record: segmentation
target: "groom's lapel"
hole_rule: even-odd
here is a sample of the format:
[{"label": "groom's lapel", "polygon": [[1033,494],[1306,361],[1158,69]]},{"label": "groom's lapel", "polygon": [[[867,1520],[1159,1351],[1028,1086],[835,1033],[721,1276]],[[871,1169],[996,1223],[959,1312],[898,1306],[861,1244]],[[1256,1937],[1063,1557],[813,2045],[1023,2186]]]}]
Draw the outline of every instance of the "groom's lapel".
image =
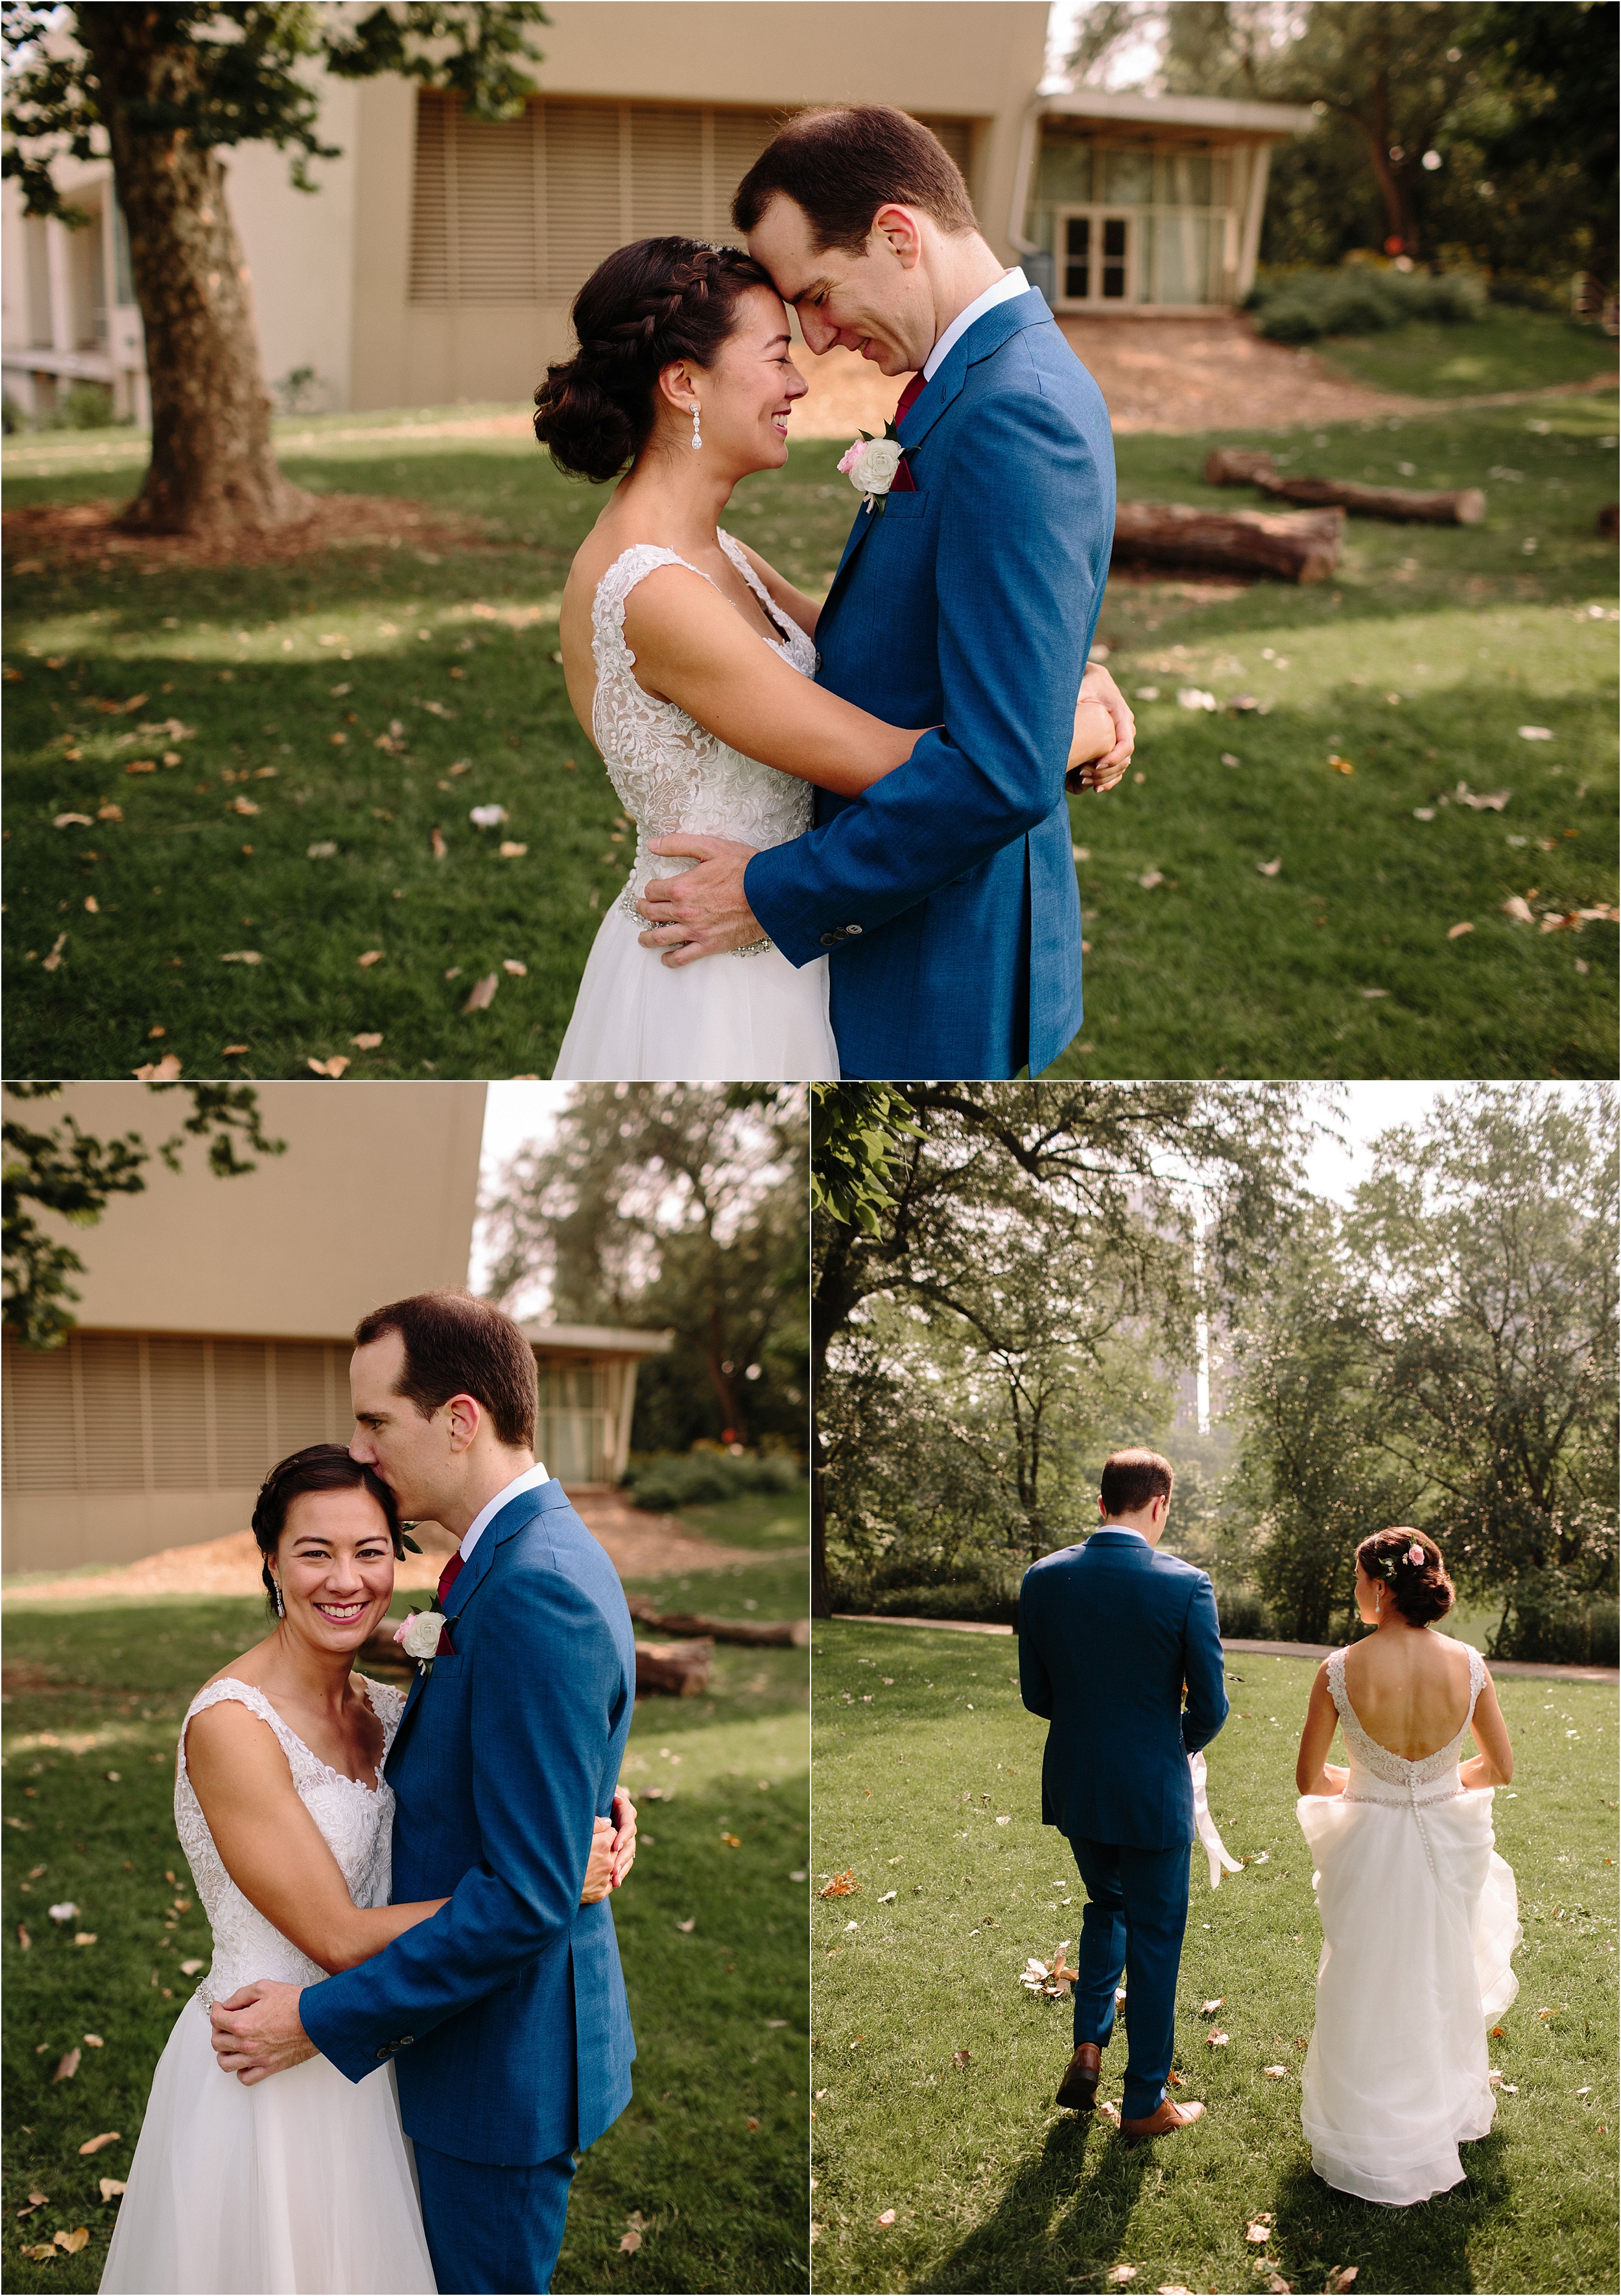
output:
[{"label": "groom's lapel", "polygon": [[[500,1547],[537,1514],[569,1504],[561,1483],[554,1478],[515,1496],[488,1524],[475,1546],[472,1555],[457,1577],[445,1602],[444,1614],[450,1622],[456,1619],[494,1570]],[[427,1677],[420,1669],[409,1691],[406,1705],[388,1758],[391,1759],[399,1749],[413,1715],[420,1705]],[[455,1640],[453,1625],[450,1642]]]},{"label": "groom's lapel", "polygon": [[[905,417],[904,443],[910,455],[916,451],[962,390],[970,367],[1000,349],[1011,337],[1030,326],[1052,321],[1048,306],[1037,290],[1032,290],[995,307],[977,322],[955,343],[934,376],[927,381]],[[881,512],[863,508],[857,513],[823,608],[824,614],[831,604],[864,538]]]}]

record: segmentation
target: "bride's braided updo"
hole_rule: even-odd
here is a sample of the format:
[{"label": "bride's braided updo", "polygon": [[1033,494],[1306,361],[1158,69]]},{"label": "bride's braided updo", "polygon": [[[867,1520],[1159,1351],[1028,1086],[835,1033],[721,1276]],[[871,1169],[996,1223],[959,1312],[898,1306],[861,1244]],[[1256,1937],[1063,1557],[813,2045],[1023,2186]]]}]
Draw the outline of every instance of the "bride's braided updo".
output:
[{"label": "bride's braided updo", "polygon": [[1409,1527],[1395,1527],[1363,1539],[1356,1548],[1356,1561],[1369,1578],[1385,1585],[1397,1610],[1411,1625],[1424,1626],[1445,1615],[1453,1606],[1454,1590],[1437,1544],[1426,1534]]},{"label": "bride's braided updo", "polygon": [[615,250],[585,283],[570,313],[579,348],[570,359],[553,363],[535,395],[534,430],[559,469],[602,484],[622,472],[638,455],[653,430],[656,380],[662,368],[685,357],[707,368],[735,326],[738,300],[749,290],[762,285],[775,293],[769,275],[742,250],[673,236],[639,241]]}]

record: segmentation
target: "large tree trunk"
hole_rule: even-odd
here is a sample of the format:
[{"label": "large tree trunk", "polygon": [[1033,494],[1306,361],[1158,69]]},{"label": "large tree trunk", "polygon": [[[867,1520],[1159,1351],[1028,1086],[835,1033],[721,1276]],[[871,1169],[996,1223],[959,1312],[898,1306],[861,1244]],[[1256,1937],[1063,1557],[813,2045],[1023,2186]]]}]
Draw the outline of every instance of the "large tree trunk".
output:
[{"label": "large tree trunk", "polygon": [[282,475],[270,441],[270,411],[250,305],[248,272],[229,213],[223,168],[215,151],[198,147],[185,132],[139,124],[148,107],[161,107],[187,91],[197,69],[193,47],[165,31],[161,7],[103,4],[77,9],[78,31],[94,67],[102,116],[110,138],[117,191],[127,223],[137,298],[142,311],[152,410],[151,457],[140,490],[119,523],[141,531],[181,533],[212,541],[283,525],[307,514],[311,500]]}]

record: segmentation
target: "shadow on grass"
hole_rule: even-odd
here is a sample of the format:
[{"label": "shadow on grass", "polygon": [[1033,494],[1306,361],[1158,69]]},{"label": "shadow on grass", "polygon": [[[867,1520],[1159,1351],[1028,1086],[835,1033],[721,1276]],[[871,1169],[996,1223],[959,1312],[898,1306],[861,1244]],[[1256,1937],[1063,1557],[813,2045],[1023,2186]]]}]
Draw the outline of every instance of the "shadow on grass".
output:
[{"label": "shadow on grass", "polygon": [[1331,2269],[1355,2264],[1357,2296],[1371,2296],[1371,2292],[1429,2292],[1430,2296],[1454,2296],[1454,2292],[1472,2292],[1479,2284],[1471,2255],[1487,2227],[1514,2201],[1500,2130],[1461,2149],[1467,2181],[1451,2192],[1406,2209],[1388,2208],[1333,2190],[1303,2163],[1281,2177],[1274,2198],[1273,2245],[1284,2277],[1298,2287],[1321,2287]]},{"label": "shadow on grass", "polygon": [[1019,2166],[994,2213],[956,2246],[936,2270],[912,2284],[913,2289],[960,2292],[1003,2290],[1038,2291],[1101,2276],[1124,2246],[1151,2155],[1148,2146],[1127,2147],[1095,2113],[1067,2115],[1048,2129],[1040,2152]]}]

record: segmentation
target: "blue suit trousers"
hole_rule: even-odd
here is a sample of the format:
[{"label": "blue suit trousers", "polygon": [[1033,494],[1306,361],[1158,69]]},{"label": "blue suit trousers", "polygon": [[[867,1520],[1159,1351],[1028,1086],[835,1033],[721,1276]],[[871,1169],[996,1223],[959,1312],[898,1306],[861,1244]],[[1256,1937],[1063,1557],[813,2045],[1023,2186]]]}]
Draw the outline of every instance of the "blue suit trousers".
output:
[{"label": "blue suit trousers", "polygon": [[1073,1991],[1075,2046],[1088,2042],[1106,2048],[1113,2030],[1116,1989],[1126,1972],[1127,2064],[1121,2110],[1124,2119],[1145,2118],[1156,2112],[1165,2095],[1175,2046],[1175,1992],[1189,1903],[1189,1845],[1152,1850],[1077,1838],[1070,1844],[1087,1893]]},{"label": "blue suit trousers", "polygon": [[484,2296],[484,2292],[498,2292],[500,2296],[546,2296],[562,2240],[575,2161],[569,2151],[531,2166],[505,2166],[457,2158],[416,2143],[414,2155],[426,2237],[437,2284],[443,2296]]}]

